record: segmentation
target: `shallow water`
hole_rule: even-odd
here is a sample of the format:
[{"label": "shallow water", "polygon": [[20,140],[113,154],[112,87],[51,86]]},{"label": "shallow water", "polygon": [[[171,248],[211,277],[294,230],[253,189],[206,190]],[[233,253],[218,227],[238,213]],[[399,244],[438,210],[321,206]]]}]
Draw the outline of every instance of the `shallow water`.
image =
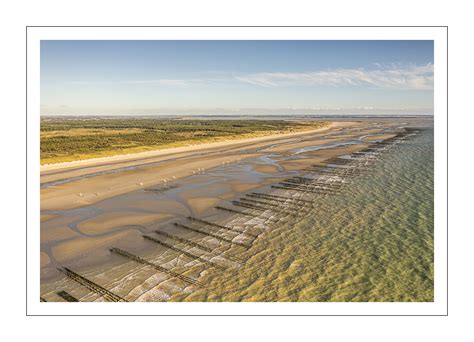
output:
[{"label": "shallow water", "polygon": [[276,226],[256,240],[252,249],[246,252],[249,259],[239,270],[223,272],[209,272],[200,280],[209,286],[191,293],[175,293],[170,300],[201,301],[434,301],[433,228],[434,224],[433,173],[433,131],[431,127],[415,138],[394,147],[375,164],[369,174],[359,177],[340,194],[318,198],[310,215],[299,221]]},{"label": "shallow water", "polygon": [[[363,140],[347,140],[342,142],[332,143],[323,144],[316,146],[309,146],[297,149],[291,152],[294,152],[295,156],[296,155],[307,152],[316,151],[324,149],[328,149],[336,147],[340,147],[349,145],[365,143],[364,142]],[[368,135],[366,136],[370,136],[372,135]]]}]

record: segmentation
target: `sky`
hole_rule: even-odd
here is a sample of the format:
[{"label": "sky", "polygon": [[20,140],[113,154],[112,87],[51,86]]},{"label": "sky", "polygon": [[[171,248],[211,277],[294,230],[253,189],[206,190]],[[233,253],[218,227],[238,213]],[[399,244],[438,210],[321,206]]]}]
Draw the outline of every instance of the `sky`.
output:
[{"label": "sky", "polygon": [[266,41],[77,41],[42,40],[41,48],[41,115],[146,115],[267,114],[433,114],[433,92],[434,70],[433,41],[284,41],[280,40]]}]

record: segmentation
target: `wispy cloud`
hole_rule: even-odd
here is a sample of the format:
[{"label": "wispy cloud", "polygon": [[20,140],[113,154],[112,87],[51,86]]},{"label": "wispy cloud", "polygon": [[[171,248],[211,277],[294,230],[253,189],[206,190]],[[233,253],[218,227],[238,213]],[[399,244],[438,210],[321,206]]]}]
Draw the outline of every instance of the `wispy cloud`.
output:
[{"label": "wispy cloud", "polygon": [[119,80],[115,81],[73,81],[69,84],[88,86],[88,85],[141,85],[175,87],[200,86],[215,84],[230,84],[236,81],[263,87],[314,86],[344,87],[351,86],[367,86],[379,88],[409,89],[418,90],[433,90],[434,74],[433,64],[419,65],[403,65],[397,64],[383,65],[379,63],[373,63],[374,69],[359,68],[355,69],[335,69],[304,72],[266,72],[216,78],[170,79]]},{"label": "wispy cloud", "polygon": [[150,80],[134,80],[112,81],[73,81],[69,83],[76,85],[82,85],[86,86],[91,85],[139,85],[174,86],[186,86],[199,85],[205,81],[198,79],[152,79]]},{"label": "wispy cloud", "polygon": [[258,86],[268,87],[287,86],[331,86],[335,87],[346,86],[370,86],[384,88],[390,88],[422,90],[433,89],[434,73],[433,63],[419,66],[415,65],[402,66],[398,65],[392,65],[388,67],[383,67],[377,64],[377,69],[368,70],[363,68],[355,69],[341,69],[314,71],[310,72],[290,73],[273,72],[267,73],[258,73],[236,76],[237,80]]},{"label": "wispy cloud", "polygon": [[195,79],[157,79],[153,80],[134,80],[117,82],[120,84],[137,85],[155,85],[176,86],[185,86],[196,85],[203,82],[201,81],[203,80]]}]

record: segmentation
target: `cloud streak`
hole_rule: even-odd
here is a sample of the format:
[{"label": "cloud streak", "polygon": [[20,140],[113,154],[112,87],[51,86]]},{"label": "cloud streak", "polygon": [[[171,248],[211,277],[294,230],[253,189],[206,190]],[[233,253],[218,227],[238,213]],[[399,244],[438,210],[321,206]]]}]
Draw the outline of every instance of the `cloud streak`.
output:
[{"label": "cloud streak", "polygon": [[136,80],[114,81],[73,81],[69,84],[86,86],[93,85],[144,85],[167,86],[177,86],[179,87],[184,86],[188,86],[199,85],[205,81],[198,79],[154,79],[150,80]]},{"label": "cloud streak", "polygon": [[201,86],[213,84],[231,84],[235,81],[261,87],[289,87],[293,86],[318,87],[363,87],[418,90],[432,90],[434,81],[434,67],[431,63],[424,65],[401,65],[393,64],[389,66],[384,66],[378,63],[373,63],[375,69],[356,68],[352,69],[336,69],[305,72],[267,72],[247,74],[226,78],[162,79],[105,81],[74,81],[70,84],[79,85],[124,85],[178,87]]},{"label": "cloud streak", "polygon": [[268,87],[293,86],[327,86],[336,87],[359,86],[370,86],[378,88],[410,89],[417,90],[429,90],[433,89],[434,75],[433,63],[419,66],[414,65],[404,66],[392,66],[388,68],[381,68],[370,70],[361,68],[357,69],[339,69],[297,73],[283,73],[279,72],[263,73],[257,73],[237,76],[236,80],[257,86]]},{"label": "cloud streak", "polygon": [[196,85],[203,82],[201,81],[203,80],[195,79],[158,79],[154,80],[139,80],[123,81],[118,83],[120,84],[135,85],[154,85],[175,86],[187,86]]}]

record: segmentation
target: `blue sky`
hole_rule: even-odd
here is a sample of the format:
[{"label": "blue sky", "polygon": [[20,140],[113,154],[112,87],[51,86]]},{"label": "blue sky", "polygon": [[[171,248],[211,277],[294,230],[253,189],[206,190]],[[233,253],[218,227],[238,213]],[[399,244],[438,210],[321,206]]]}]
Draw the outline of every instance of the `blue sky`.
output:
[{"label": "blue sky", "polygon": [[366,114],[433,114],[433,41],[41,41],[41,115],[70,114],[274,114],[353,114],[357,113]]}]

